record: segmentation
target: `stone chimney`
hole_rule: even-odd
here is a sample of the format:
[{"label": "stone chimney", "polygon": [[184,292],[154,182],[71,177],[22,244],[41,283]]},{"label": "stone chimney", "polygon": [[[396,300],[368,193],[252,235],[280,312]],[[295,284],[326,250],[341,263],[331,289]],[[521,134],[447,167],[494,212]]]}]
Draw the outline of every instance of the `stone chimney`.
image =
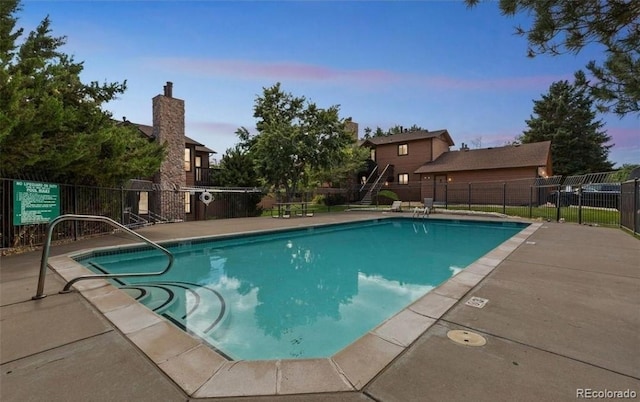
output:
[{"label": "stone chimney", "polygon": [[167,82],[164,88],[164,94],[155,96],[153,100],[153,135],[160,144],[166,144],[166,154],[159,171],[154,180],[162,191],[162,196],[158,206],[160,215],[170,219],[184,219],[184,198],[181,193],[176,194],[169,191],[179,189],[186,186],[186,177],[184,165],[185,145],[185,115],[184,100],[173,98],[172,94],[173,86],[172,82]]},{"label": "stone chimney", "polygon": [[349,118],[346,122],[346,129],[347,131],[352,133],[355,139],[355,141],[358,141],[359,137],[358,138],[359,132],[358,134],[359,128],[358,123],[354,122]]}]

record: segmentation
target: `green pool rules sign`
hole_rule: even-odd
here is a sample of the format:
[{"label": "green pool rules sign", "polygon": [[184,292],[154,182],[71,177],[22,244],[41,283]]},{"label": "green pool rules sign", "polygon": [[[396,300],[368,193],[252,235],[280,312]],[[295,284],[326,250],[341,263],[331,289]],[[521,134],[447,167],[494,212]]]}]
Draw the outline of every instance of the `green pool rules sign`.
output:
[{"label": "green pool rules sign", "polygon": [[13,226],[32,224],[47,223],[60,215],[60,192],[58,184],[24,181],[13,181]]}]

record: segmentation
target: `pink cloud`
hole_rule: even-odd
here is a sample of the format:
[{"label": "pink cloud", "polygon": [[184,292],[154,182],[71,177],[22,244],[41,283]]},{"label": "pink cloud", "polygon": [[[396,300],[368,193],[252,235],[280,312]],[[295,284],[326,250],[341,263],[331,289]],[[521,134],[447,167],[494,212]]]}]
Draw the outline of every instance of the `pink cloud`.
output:
[{"label": "pink cloud", "polygon": [[605,127],[608,135],[612,138],[611,143],[615,144],[615,148],[640,149],[640,128],[634,129],[635,128],[612,127]]},{"label": "pink cloud", "polygon": [[293,80],[315,82],[332,82],[342,85],[347,84],[364,85],[385,85],[392,84],[396,85],[421,86],[433,89],[456,90],[515,90],[544,88],[554,81],[572,78],[568,76],[537,76],[464,79],[448,76],[437,76],[422,74],[410,74],[378,69],[341,69],[320,65],[316,65],[293,62],[264,62],[243,60],[173,58],[160,58],[147,60],[146,64],[150,66],[183,71],[199,75],[245,79]]},{"label": "pink cloud", "polygon": [[305,81],[336,81],[379,82],[391,82],[397,78],[395,74],[382,70],[342,70],[324,66],[290,62],[278,62],[272,63],[237,60],[194,59],[180,58],[164,58],[151,61],[153,65],[205,75],[213,76],[232,77],[244,79],[266,79],[277,80],[285,79]]}]

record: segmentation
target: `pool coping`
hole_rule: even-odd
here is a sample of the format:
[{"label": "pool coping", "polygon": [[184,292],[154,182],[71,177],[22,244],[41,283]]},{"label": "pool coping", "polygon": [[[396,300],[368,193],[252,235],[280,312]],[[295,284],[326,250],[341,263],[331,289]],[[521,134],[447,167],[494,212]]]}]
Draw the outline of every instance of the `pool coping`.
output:
[{"label": "pool coping", "polygon": [[[297,360],[229,361],[210,347],[202,340],[183,331],[141,304],[127,294],[103,279],[82,281],[75,284],[74,288],[144,354],[188,395],[195,398],[253,396],[359,391],[411,345],[453,306],[463,299],[467,294],[543,224],[522,221],[529,225],[443,283],[329,358]],[[83,250],[49,259],[49,265],[67,281],[80,276],[94,273],[73,259],[93,251],[136,247],[129,245]],[[159,244],[164,244],[205,238],[216,239],[237,235],[274,232],[270,229],[220,235],[168,240]]]}]

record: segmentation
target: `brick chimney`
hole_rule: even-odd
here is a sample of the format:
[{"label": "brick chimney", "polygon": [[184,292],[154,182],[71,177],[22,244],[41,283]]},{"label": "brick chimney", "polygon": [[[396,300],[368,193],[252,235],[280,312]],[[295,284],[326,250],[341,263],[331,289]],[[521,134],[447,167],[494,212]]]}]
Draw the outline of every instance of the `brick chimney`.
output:
[{"label": "brick chimney", "polygon": [[172,82],[167,82],[164,88],[164,94],[155,96],[153,100],[153,133],[158,142],[167,146],[166,154],[159,171],[154,180],[163,192],[159,207],[161,216],[173,219],[184,219],[184,207],[182,202],[169,202],[169,198],[173,199],[176,196],[166,191],[179,189],[186,186],[186,177],[184,165],[185,143],[185,115],[184,100],[173,98],[172,94],[173,88]]}]

